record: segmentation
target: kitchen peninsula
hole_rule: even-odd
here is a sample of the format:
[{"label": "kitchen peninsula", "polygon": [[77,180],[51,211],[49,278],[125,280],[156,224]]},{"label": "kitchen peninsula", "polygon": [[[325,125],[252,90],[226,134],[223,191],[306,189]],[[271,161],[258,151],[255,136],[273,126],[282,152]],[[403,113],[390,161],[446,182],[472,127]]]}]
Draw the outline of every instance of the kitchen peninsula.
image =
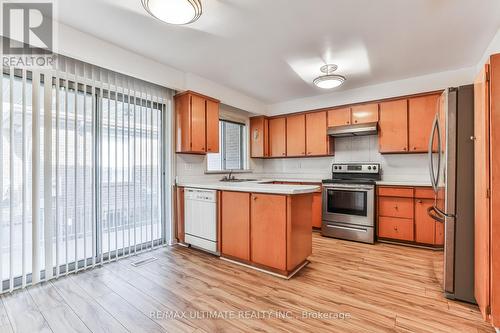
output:
[{"label": "kitchen peninsula", "polygon": [[178,184],[176,205],[177,209],[177,234],[180,242],[185,244],[185,221],[184,192],[193,189],[200,189],[216,191],[217,254],[223,259],[275,275],[286,278],[290,278],[308,263],[307,258],[312,252],[312,218],[313,196],[320,187],[313,185],[290,185],[274,184],[268,181],[249,181],[236,183],[217,182],[207,183],[184,183]]}]

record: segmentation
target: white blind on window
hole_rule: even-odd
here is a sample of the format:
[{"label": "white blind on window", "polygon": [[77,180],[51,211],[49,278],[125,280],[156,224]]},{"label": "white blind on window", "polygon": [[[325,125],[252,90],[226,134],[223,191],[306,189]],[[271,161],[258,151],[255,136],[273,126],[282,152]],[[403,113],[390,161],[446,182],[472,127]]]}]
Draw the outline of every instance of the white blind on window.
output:
[{"label": "white blind on window", "polygon": [[172,91],[162,87],[68,58],[59,56],[56,67],[52,70],[4,68],[0,84],[0,157],[2,161],[0,171],[0,293],[87,268],[162,245],[166,237],[162,204],[164,160],[162,127],[167,112],[171,112]]}]

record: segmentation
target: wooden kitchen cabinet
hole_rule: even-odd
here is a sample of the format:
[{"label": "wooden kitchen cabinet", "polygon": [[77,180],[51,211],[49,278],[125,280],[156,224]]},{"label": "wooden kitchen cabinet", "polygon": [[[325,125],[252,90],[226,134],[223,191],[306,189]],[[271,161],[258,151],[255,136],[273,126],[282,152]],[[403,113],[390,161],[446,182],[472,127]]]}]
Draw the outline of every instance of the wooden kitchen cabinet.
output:
[{"label": "wooden kitchen cabinet", "polygon": [[269,267],[284,271],[286,268],[286,224],[287,220],[286,209],[286,196],[269,194],[251,194],[251,258],[252,262]]},{"label": "wooden kitchen cabinet", "polygon": [[413,207],[413,199],[409,198],[391,197],[379,197],[379,216],[413,219],[414,214]]},{"label": "wooden kitchen cabinet", "polygon": [[[439,93],[434,95],[432,95],[410,98],[408,104],[409,151],[412,152],[426,153],[428,150],[429,139],[433,123],[438,107],[438,102],[440,97]],[[433,150],[437,152],[437,139]]]},{"label": "wooden kitchen cabinet", "polygon": [[418,243],[432,244],[436,244],[436,222],[428,215],[427,210],[428,208],[433,206],[434,201],[430,199],[415,199],[415,241]]},{"label": "wooden kitchen cabinet", "polygon": [[320,229],[322,226],[322,195],[321,191],[318,193],[314,193],[313,195],[312,206],[312,227]]},{"label": "wooden kitchen cabinet", "polygon": [[269,127],[269,121],[266,117],[262,116],[263,117],[254,117],[250,118],[250,134],[251,158],[264,158],[269,156],[269,135],[268,131]]},{"label": "wooden kitchen cabinet", "polygon": [[286,118],[282,117],[283,118],[273,118],[269,120],[269,155],[272,157],[286,157]]},{"label": "wooden kitchen cabinet", "polygon": [[491,56],[481,70],[474,82],[474,173],[475,223],[474,242],[475,250],[474,261],[475,265],[474,294],[484,319],[488,321],[495,327],[500,328],[500,206],[500,53]]},{"label": "wooden kitchen cabinet", "polygon": [[333,109],[328,111],[327,113],[328,121],[328,127],[341,126],[346,125],[350,125],[351,123],[351,110],[350,106],[345,108]]},{"label": "wooden kitchen cabinet", "polygon": [[219,128],[218,124],[219,120],[219,101],[209,97],[191,91],[187,91],[177,95],[174,97],[175,103],[176,141],[176,153],[198,154],[215,153],[219,151]]},{"label": "wooden kitchen cabinet", "polygon": [[352,124],[358,124],[378,122],[379,120],[379,105],[376,103],[369,104],[357,105],[351,108],[351,114]]},{"label": "wooden kitchen cabinet", "polygon": [[406,99],[380,103],[379,137],[379,151],[382,153],[395,153],[408,152],[408,103]]},{"label": "wooden kitchen cabinet", "polygon": [[211,100],[207,100],[206,103],[206,153],[219,153],[219,103]]},{"label": "wooden kitchen cabinet", "polygon": [[377,186],[378,216],[378,236],[380,240],[402,241],[409,243],[436,248],[441,248],[444,243],[444,225],[433,220],[428,214],[427,209],[434,204],[435,192],[429,187],[410,187],[388,186]]},{"label": "wooden kitchen cabinet", "polygon": [[379,237],[407,241],[414,241],[414,227],[412,219],[407,219],[390,217],[380,216],[379,219],[379,228],[378,233]]},{"label": "wooden kitchen cabinet", "polygon": [[305,115],[306,129],[306,156],[323,156],[328,154],[328,143],[329,139],[327,133],[327,111],[310,113]]},{"label": "wooden kitchen cabinet", "polygon": [[221,253],[226,256],[244,260],[250,260],[250,194],[243,192],[233,192],[223,191],[221,197],[222,202],[221,209],[221,218],[223,222],[221,224]]},{"label": "wooden kitchen cabinet", "polygon": [[185,238],[184,215],[184,188],[175,186],[175,215],[176,235],[177,241],[184,244]]},{"label": "wooden kitchen cabinet", "polygon": [[306,118],[304,114],[297,115],[286,117],[286,134],[290,133],[286,137],[286,155],[290,157],[297,157],[306,155]]}]

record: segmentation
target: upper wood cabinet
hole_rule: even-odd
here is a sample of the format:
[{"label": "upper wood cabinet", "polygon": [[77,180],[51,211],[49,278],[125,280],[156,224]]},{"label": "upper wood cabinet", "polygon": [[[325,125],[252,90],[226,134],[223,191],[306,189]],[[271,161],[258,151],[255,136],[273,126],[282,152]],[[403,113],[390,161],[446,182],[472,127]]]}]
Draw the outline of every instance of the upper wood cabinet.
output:
[{"label": "upper wood cabinet", "polygon": [[207,100],[206,103],[206,149],[207,153],[219,153],[219,103],[211,100]]},{"label": "upper wood cabinet", "polygon": [[327,111],[310,113],[305,115],[306,131],[305,139],[306,151],[306,156],[322,156],[328,154],[328,146],[327,123]]},{"label": "upper wood cabinet", "polygon": [[175,96],[176,134],[176,153],[204,154],[208,153],[217,153],[219,150],[219,128],[218,124],[219,118],[219,101],[211,98],[191,91],[188,91]]},{"label": "upper wood cabinet", "polygon": [[371,123],[379,121],[379,106],[376,102],[371,104],[358,105],[351,107],[351,123],[356,124]]},{"label": "upper wood cabinet", "polygon": [[408,152],[408,103],[406,99],[402,100],[398,100],[380,103],[379,137],[379,151],[382,153],[393,153]]},{"label": "upper wood cabinet", "polygon": [[269,156],[274,157],[286,157],[286,118],[282,117],[283,118],[273,118],[269,120]]},{"label": "upper wood cabinet", "polygon": [[[408,116],[409,138],[409,152],[427,152],[429,139],[435,115],[438,108],[438,103],[440,95],[436,94],[437,95],[431,95],[412,98],[409,99]],[[437,140],[434,149],[437,150]]]},{"label": "upper wood cabinet", "polygon": [[286,118],[286,155],[290,157],[305,156],[306,154],[306,119],[304,114],[300,114],[298,115],[290,116]]},{"label": "upper wood cabinet", "polygon": [[250,118],[250,134],[251,156],[253,158],[263,158],[269,156],[269,136],[268,132],[269,126],[269,122],[267,118],[263,116],[257,117]]},{"label": "upper wood cabinet", "polygon": [[337,109],[329,110],[327,114],[328,120],[328,127],[341,126],[346,125],[350,125],[351,123],[351,109],[352,108],[349,107],[345,108],[341,108]]}]

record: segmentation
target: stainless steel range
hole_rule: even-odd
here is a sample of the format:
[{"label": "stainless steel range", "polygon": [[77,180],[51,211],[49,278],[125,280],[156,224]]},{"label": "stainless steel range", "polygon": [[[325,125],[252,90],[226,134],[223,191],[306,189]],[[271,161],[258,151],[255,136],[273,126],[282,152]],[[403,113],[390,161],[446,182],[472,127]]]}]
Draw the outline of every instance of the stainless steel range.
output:
[{"label": "stainless steel range", "polygon": [[355,163],[348,164],[332,164],[332,179],[323,180],[323,196],[322,235],[332,237],[368,243],[374,243],[375,237],[375,182],[380,179],[381,172],[380,168],[380,164],[374,163],[367,164]]}]

